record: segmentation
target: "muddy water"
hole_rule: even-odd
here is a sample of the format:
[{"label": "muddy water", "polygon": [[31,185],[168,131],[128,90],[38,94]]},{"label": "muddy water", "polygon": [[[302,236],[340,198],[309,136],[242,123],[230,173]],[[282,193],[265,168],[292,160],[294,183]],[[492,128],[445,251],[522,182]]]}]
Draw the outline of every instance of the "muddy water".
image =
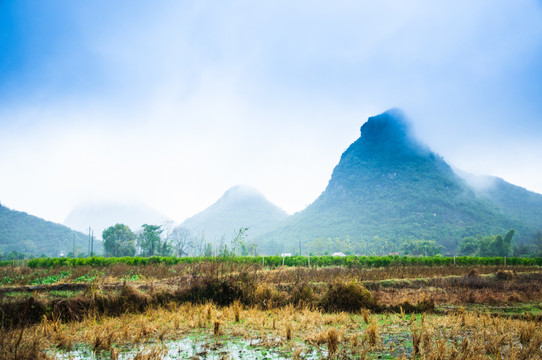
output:
[{"label": "muddy water", "polygon": [[[236,340],[220,338],[211,338],[203,340],[192,338],[186,338],[179,340],[165,342],[161,344],[148,344],[139,346],[135,348],[121,348],[117,349],[119,360],[127,360],[132,359],[139,353],[143,355],[153,352],[158,355],[152,359],[172,360],[173,359],[205,359],[209,360],[220,359],[239,359],[260,360],[267,359],[271,360],[278,359],[291,359],[295,347],[273,348],[261,347],[259,339],[249,341],[245,340]],[[110,351],[94,353],[90,348],[80,347],[68,352],[55,350],[47,353],[51,356],[59,360],[100,360],[111,359]],[[318,349],[307,349],[305,346],[300,355],[305,359],[320,359],[328,354],[326,351],[318,351]]]}]

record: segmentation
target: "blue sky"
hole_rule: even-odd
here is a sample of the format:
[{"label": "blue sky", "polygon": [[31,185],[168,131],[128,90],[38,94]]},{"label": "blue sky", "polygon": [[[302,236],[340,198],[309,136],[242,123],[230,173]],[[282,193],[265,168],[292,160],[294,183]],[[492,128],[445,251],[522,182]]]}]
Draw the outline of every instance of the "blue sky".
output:
[{"label": "blue sky", "polygon": [[359,136],[359,128],[368,117],[398,106],[411,118],[419,137],[454,166],[470,172],[495,175],[542,194],[542,4],[538,1],[383,1],[378,3],[366,1],[260,1],[197,2],[179,1],[20,1],[0,1],[0,203],[61,223],[76,203],[92,200],[142,201],[179,222],[213,203],[228,187],[245,182],[261,190],[269,199],[289,212],[301,210],[322,192],[343,150]]}]

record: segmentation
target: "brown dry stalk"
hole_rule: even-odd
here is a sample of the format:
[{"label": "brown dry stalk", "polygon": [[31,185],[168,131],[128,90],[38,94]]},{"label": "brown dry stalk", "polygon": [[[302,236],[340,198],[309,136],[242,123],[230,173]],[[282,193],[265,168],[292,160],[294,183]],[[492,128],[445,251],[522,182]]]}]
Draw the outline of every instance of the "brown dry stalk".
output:
[{"label": "brown dry stalk", "polygon": [[336,329],[334,328],[330,328],[327,332],[327,342],[329,355],[330,357],[336,353],[337,351],[338,346],[339,342],[339,337]]},{"label": "brown dry stalk", "polygon": [[376,346],[378,339],[378,326],[375,320],[371,318],[371,321],[367,326],[366,332],[370,346]]}]

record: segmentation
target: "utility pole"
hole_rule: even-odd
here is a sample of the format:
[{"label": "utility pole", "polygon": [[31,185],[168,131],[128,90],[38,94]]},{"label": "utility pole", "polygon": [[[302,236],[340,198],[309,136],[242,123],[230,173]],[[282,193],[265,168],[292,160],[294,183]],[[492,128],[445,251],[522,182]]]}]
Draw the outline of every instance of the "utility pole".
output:
[{"label": "utility pole", "polygon": [[91,229],[89,226],[89,236],[88,249],[88,253],[87,251],[88,256],[90,256],[91,250]]},{"label": "utility pole", "polygon": [[93,230],[92,229],[91,244],[91,257],[94,256],[93,250],[93,246],[94,240]]}]

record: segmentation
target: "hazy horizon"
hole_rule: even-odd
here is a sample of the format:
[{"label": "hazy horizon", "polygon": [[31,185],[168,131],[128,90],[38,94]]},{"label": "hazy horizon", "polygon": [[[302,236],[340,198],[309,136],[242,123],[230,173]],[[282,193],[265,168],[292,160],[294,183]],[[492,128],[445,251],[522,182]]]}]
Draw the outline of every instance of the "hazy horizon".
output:
[{"label": "hazy horizon", "polygon": [[291,214],[305,208],[323,191],[342,152],[359,137],[359,129],[367,118],[399,106],[411,120],[417,137],[453,166],[469,173],[494,176],[542,194],[542,68],[542,4],[538,1],[496,2],[492,1],[435,3],[430,1],[338,2],[236,2],[225,3],[166,1],[151,3],[141,1],[77,3],[63,0],[52,2],[0,2],[0,204],[62,224],[75,205],[89,201],[144,203],[179,223],[211,205],[231,187],[243,183],[257,188],[267,199]]}]

